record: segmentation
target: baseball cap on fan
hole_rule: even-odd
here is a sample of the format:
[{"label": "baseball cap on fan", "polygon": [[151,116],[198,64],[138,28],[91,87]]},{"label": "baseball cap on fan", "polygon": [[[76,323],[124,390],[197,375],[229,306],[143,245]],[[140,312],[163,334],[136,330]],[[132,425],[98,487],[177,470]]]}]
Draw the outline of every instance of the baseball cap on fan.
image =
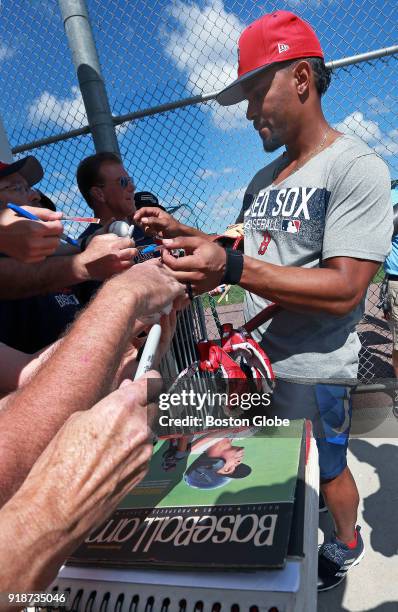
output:
[{"label": "baseball cap on fan", "polygon": [[240,37],[238,45],[238,78],[218,94],[216,98],[220,105],[227,106],[235,104],[244,100],[246,96],[243,86],[249,79],[277,63],[307,57],[324,57],[318,38],[309,24],[293,13],[286,11],[277,11],[261,17],[246,28]]},{"label": "baseball cap on fan", "polygon": [[43,169],[39,161],[33,156],[28,156],[10,164],[0,161],[0,178],[6,177],[15,173],[18,173],[24,177],[30,186],[34,185],[42,179],[44,174]]}]

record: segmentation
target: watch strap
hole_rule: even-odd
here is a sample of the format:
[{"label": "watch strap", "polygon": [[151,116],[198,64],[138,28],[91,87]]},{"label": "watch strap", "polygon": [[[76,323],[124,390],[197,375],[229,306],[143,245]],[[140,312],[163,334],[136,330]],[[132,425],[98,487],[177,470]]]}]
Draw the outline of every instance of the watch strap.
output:
[{"label": "watch strap", "polygon": [[241,278],[243,271],[243,267],[244,259],[243,254],[239,251],[235,250],[231,248],[225,248],[226,256],[226,262],[225,271],[222,279],[220,284],[227,284],[234,285],[238,284]]}]

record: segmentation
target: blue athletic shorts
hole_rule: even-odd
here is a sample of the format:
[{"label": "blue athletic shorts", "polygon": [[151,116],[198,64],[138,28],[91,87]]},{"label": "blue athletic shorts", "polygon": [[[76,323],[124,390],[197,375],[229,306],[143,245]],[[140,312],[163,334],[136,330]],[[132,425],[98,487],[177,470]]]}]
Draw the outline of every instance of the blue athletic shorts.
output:
[{"label": "blue athletic shorts", "polygon": [[319,384],[301,384],[288,382],[284,380],[277,380],[273,396],[272,412],[283,418],[295,419],[304,418],[311,420],[318,449],[319,457],[320,476],[321,480],[328,480],[336,477],[347,467],[347,452],[352,413],[352,404],[350,396],[350,389],[344,386]]}]

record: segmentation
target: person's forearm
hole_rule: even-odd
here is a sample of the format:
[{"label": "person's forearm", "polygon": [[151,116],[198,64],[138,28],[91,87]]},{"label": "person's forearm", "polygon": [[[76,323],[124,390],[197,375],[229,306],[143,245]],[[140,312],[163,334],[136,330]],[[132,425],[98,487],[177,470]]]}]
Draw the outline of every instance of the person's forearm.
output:
[{"label": "person's forearm", "polygon": [[0,342],[0,360],[1,364],[0,375],[0,394],[6,394],[14,391],[19,387],[23,386],[34,374],[40,366],[53,352],[58,342],[57,342],[32,355],[15,349]]},{"label": "person's forearm", "polygon": [[313,268],[285,267],[265,263],[245,255],[242,275],[239,285],[250,292],[277,303],[289,310],[324,312],[338,316],[344,315],[356,305],[361,297],[354,283],[350,283],[341,271],[335,269],[321,268]]},{"label": "person's forearm", "polygon": [[68,243],[62,242],[60,242],[60,243],[56,250],[52,256],[52,257],[63,256],[67,256],[79,254],[81,251],[80,247]]},{"label": "person's forearm", "polygon": [[45,261],[35,264],[27,264],[19,262],[11,258],[0,258],[0,299],[18,299],[51,292],[56,291],[75,284],[89,280],[89,275],[85,267],[80,260],[79,255],[46,258]]},{"label": "person's forearm", "polygon": [[160,376],[151,372],[135,383],[126,381],[119,389],[88,410],[70,417],[35,463],[18,491],[0,511],[0,594],[6,592],[30,592],[35,590],[44,591],[54,579],[61,564],[83,540],[93,527],[102,523],[114,510],[126,494],[140,482],[147,471],[153,447],[149,442],[148,400],[147,379],[157,380],[156,387],[151,387],[151,398],[155,399],[161,388]]},{"label": "person's forearm", "polygon": [[[66,556],[72,552],[73,540],[69,538],[66,530],[61,533],[53,531],[47,525],[45,514],[47,507],[41,507],[34,503],[34,495],[30,498],[18,492],[0,511],[0,565],[2,569],[0,576],[0,593],[30,592],[37,590],[44,591],[55,577]],[[16,610],[10,606],[10,610]]]},{"label": "person's forearm", "polygon": [[28,364],[32,357],[32,356],[8,346],[3,343],[0,343],[0,361],[1,365],[0,372],[0,393],[3,394],[8,393],[15,390],[18,386],[21,374]]},{"label": "person's forearm", "polygon": [[27,383],[35,374],[42,365],[53,353],[56,349],[59,344],[62,340],[57,340],[57,341],[37,352],[32,355],[27,355],[28,360],[26,364],[20,372],[18,378],[17,387],[21,387]]},{"label": "person's forearm", "polygon": [[214,236],[207,234],[196,228],[186,225],[180,223],[180,236],[192,237],[196,237],[204,239],[211,241],[214,240]]},{"label": "person's forearm", "polygon": [[[0,505],[12,495],[24,479],[36,459],[68,417],[76,411],[88,409],[111,390],[114,377],[129,340],[129,335],[135,316],[140,316],[139,305],[140,298],[139,289],[130,287],[116,277],[103,286],[97,297],[80,316],[55,351],[51,359],[42,367],[28,384],[14,394],[0,412]],[[25,432],[32,432],[28,437]]]}]

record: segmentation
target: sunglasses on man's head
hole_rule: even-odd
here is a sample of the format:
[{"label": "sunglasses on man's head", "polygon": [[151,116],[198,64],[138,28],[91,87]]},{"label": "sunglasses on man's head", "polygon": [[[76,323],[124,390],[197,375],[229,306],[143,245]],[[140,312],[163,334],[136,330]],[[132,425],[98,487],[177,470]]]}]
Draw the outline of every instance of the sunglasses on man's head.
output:
[{"label": "sunglasses on man's head", "polygon": [[[120,187],[123,189],[125,189],[131,184],[134,190],[135,190],[135,186],[134,182],[132,178],[127,176],[122,176],[112,181],[107,181],[110,182],[115,182],[119,183]],[[101,184],[97,184],[97,186],[102,187],[106,186],[106,182]]]}]

